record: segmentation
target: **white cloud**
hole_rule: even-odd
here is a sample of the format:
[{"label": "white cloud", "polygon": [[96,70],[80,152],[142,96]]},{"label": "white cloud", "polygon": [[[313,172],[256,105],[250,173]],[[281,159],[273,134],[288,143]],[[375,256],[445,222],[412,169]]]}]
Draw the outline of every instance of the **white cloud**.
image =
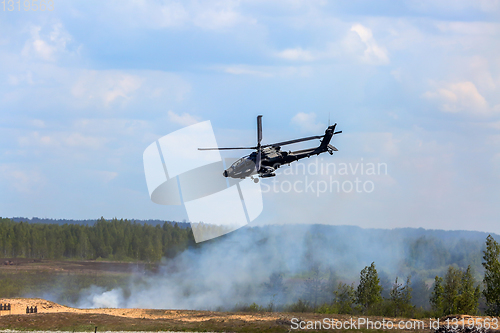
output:
[{"label": "white cloud", "polygon": [[195,13],[192,19],[193,24],[201,28],[216,30],[228,28],[232,27],[238,24],[243,22],[248,21],[245,17],[238,12],[234,10],[233,6],[227,4],[218,8],[213,9],[211,8],[203,8]]},{"label": "white cloud", "polygon": [[30,85],[34,84],[34,83],[31,71],[27,71],[25,74],[21,74],[15,75],[12,74],[8,75],[8,83],[13,86],[21,85],[24,81],[25,82]]},{"label": "white cloud", "polygon": [[271,77],[275,76],[269,71],[254,68],[253,66],[239,65],[234,65],[232,66],[228,66],[224,68],[223,67],[223,71],[229,74],[240,75],[249,75],[263,77]]},{"label": "white cloud", "polygon": [[500,11],[500,0],[477,0],[473,1],[463,0],[443,0],[439,1],[431,0],[422,0],[420,1],[416,1],[408,2],[409,7],[414,10],[426,13],[446,12],[449,16],[450,13],[469,13],[479,9],[490,14]]},{"label": "white cloud", "polygon": [[99,179],[104,183],[109,183],[111,180],[115,179],[118,175],[118,173],[116,172],[110,171],[96,170],[91,172],[91,177],[96,177]]},{"label": "white cloud", "polygon": [[436,102],[439,106],[440,110],[444,112],[457,113],[466,113],[474,115],[489,115],[495,110],[489,107],[488,103],[484,97],[479,92],[474,84],[468,80],[463,82],[460,82],[448,84],[443,84],[439,86],[433,91],[428,91],[423,94],[423,97],[429,100]]},{"label": "white cloud", "polygon": [[103,144],[108,140],[104,138],[86,136],[79,133],[72,133],[67,135],[62,138],[62,143],[69,147],[86,148],[94,149],[96,150],[101,148]]},{"label": "white cloud", "polygon": [[[92,70],[70,66],[61,66],[56,62],[48,62],[42,63],[37,59],[14,56],[5,56],[0,49],[0,72],[3,76],[0,82],[3,88],[0,94],[1,104],[7,107],[26,110],[30,117],[43,118],[47,116],[56,114],[64,118],[81,117],[92,117],[96,115],[102,115],[103,111],[110,113],[138,108],[142,114],[150,115],[160,111],[164,112],[185,100],[191,91],[191,83],[181,75],[159,70],[155,71],[147,70]],[[42,113],[31,114],[42,105],[46,108]]]},{"label": "white cloud", "polygon": [[152,131],[151,122],[145,120],[113,118],[105,119],[101,119],[81,118],[83,119],[78,119],[73,122],[72,129],[77,132],[81,132],[87,135],[96,135],[100,136],[108,134],[111,134],[115,137],[127,136],[128,137],[135,137],[143,133]]},{"label": "white cloud", "polygon": [[72,39],[71,35],[65,30],[61,23],[52,24],[50,33],[43,35],[42,32],[42,26],[33,26],[30,30],[31,37],[26,42],[21,54],[26,57],[34,56],[35,57],[47,61],[55,61],[58,56],[67,52],[67,45]]},{"label": "white cloud", "polygon": [[[172,27],[182,25],[188,18],[188,13],[183,6],[179,3],[165,3],[159,7],[157,11],[150,17],[157,20],[157,24],[161,27]],[[149,4],[152,5],[152,3]]]},{"label": "white cloud", "polygon": [[58,131],[60,132],[53,131],[49,133],[41,133],[38,131],[33,131],[26,135],[18,137],[18,142],[21,147],[26,147],[47,148],[50,150],[61,148],[72,148],[96,150],[100,150],[109,139],[102,137],[87,135],[77,132],[68,132]]},{"label": "white cloud", "polygon": [[[379,44],[374,38],[371,29],[359,24],[353,24],[350,28],[346,36],[342,39],[330,41],[325,41],[323,47],[306,49],[302,47],[288,48],[274,53],[275,57],[286,60],[293,61],[311,62],[328,59],[336,59],[342,62],[342,58],[350,58],[355,57],[362,62],[373,65],[381,65],[390,63],[387,49]],[[346,29],[344,24],[341,29]]]},{"label": "white cloud", "polygon": [[38,170],[35,168],[30,167],[26,170],[21,169],[18,165],[8,164],[2,164],[0,167],[0,179],[4,178],[3,179],[8,185],[10,187],[14,188],[18,192],[25,194],[30,194],[35,193],[39,191],[46,185],[47,181],[46,177]]},{"label": "white cloud", "polygon": [[463,35],[480,35],[482,36],[487,35],[494,36],[498,36],[500,32],[500,24],[495,22],[466,22],[458,21],[448,22],[438,21],[436,24],[437,28],[442,32],[449,33],[453,33]]},{"label": "white cloud", "polygon": [[350,30],[356,33],[359,37],[364,45],[364,49],[363,54],[361,57],[362,61],[371,64],[388,64],[389,62],[388,51],[383,47],[379,45],[373,37],[372,30],[360,24],[354,24]]},{"label": "white cloud", "polygon": [[213,67],[216,69],[221,70],[226,73],[236,75],[248,75],[266,78],[277,77],[286,77],[295,76],[304,77],[312,75],[312,68],[308,66],[262,66],[240,65],[227,65],[229,66]]},{"label": "white cloud", "polygon": [[45,128],[46,126],[46,125],[45,121],[38,119],[32,119],[30,122],[30,124],[34,127],[41,128]]},{"label": "white cloud", "polygon": [[105,106],[109,106],[113,102],[117,100],[121,100],[125,102],[130,99],[133,95],[141,86],[143,82],[142,78],[138,76],[115,71],[85,71],[73,86],[71,91],[73,96],[80,99],[89,101],[99,99]]},{"label": "white cloud", "polygon": [[312,52],[307,50],[304,50],[300,47],[296,47],[298,48],[286,49],[276,54],[280,58],[288,60],[303,61],[311,61],[315,60],[318,56],[314,56]]},{"label": "white cloud", "polygon": [[299,128],[303,132],[316,132],[320,131],[325,128],[324,124],[320,123],[316,121],[316,114],[314,113],[307,113],[299,112],[292,118],[291,123]]},{"label": "white cloud", "polygon": [[[469,81],[473,81],[479,90],[487,92],[490,91],[494,92],[497,86],[495,80],[492,75],[491,67],[491,62],[487,59],[483,57],[479,56],[474,56],[471,58],[467,58],[463,61],[468,63],[466,70],[467,77],[473,78]],[[498,83],[500,84],[500,79]]]},{"label": "white cloud", "polygon": [[200,120],[199,118],[191,115],[187,113],[184,113],[180,115],[170,110],[168,112],[168,120],[171,122],[184,126],[188,126],[199,122]]},{"label": "white cloud", "polygon": [[105,93],[104,96],[105,103],[108,104],[114,101],[117,97],[122,97],[126,99],[129,98],[129,95],[140,87],[141,83],[141,79],[133,76],[128,75],[124,75],[117,79],[108,89]]},{"label": "white cloud", "polygon": [[117,6],[122,12],[120,16],[127,24],[138,25],[155,29],[174,28],[182,28],[193,26],[209,30],[224,30],[240,24],[255,24],[255,19],[243,15],[239,9],[240,1],[228,0],[220,0],[215,2],[195,1],[196,0],[179,2],[166,0],[161,2],[143,1],[134,1],[124,4],[120,1],[114,1],[112,7],[115,13]]},{"label": "white cloud", "polygon": [[135,26],[140,26],[150,28],[158,29],[184,26],[189,21],[189,13],[184,4],[179,2],[169,1],[158,2],[137,0],[127,2],[117,1],[110,1],[107,3],[108,7],[108,11],[117,12],[118,10],[119,14],[115,16],[122,20],[124,24]]}]

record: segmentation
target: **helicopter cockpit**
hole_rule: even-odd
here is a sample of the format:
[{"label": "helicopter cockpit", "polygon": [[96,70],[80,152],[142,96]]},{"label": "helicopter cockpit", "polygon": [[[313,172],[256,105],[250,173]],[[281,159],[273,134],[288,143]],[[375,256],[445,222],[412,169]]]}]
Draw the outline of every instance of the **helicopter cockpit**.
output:
[{"label": "helicopter cockpit", "polygon": [[234,162],[228,169],[223,172],[223,177],[240,178],[244,178],[252,174],[256,173],[255,164],[255,159],[256,153],[251,153],[251,154],[243,157]]}]

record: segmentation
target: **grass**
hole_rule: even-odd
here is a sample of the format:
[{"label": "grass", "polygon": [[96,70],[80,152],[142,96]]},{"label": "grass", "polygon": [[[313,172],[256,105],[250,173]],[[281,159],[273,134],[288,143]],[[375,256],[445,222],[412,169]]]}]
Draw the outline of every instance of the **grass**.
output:
[{"label": "grass", "polygon": [[[306,321],[313,321],[322,320],[323,316],[299,314],[283,314],[282,318],[276,320],[275,313],[269,315],[263,314],[254,320],[248,321],[239,319],[229,318],[229,313],[226,318],[221,319],[221,313],[217,313],[217,318],[207,318],[203,321],[185,321],[170,319],[145,319],[127,318],[101,314],[50,313],[50,314],[16,315],[0,316],[0,329],[25,330],[55,330],[89,332],[93,332],[96,326],[99,332],[106,331],[167,331],[212,332],[265,332],[274,333],[296,331],[291,329],[291,318],[299,318]],[[337,332],[380,332],[384,330],[361,329],[335,330]],[[308,329],[307,332],[320,332],[332,330],[320,330]],[[402,332],[397,330],[389,330],[395,333]],[[431,332],[427,330],[421,332]]]}]

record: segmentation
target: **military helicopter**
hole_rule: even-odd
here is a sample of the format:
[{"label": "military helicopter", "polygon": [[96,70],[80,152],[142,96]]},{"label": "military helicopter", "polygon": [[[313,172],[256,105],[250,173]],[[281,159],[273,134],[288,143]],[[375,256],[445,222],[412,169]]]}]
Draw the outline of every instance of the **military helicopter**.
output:
[{"label": "military helicopter", "polygon": [[[252,177],[256,175],[263,178],[273,177],[276,176],[275,172],[277,168],[284,164],[289,164],[300,159],[327,152],[331,155],[338,149],[329,143],[334,135],[342,133],[342,131],[335,132],[336,124],[327,127],[324,135],[313,136],[286,141],[271,144],[261,145],[262,135],[262,115],[257,116],[257,146],[253,147],[210,148],[198,148],[198,150],[236,150],[251,149],[256,151],[239,159],[223,172],[223,176],[226,177],[243,179],[250,176],[257,184],[260,179]],[[318,147],[301,150],[285,152],[281,150],[281,146],[312,140],[322,139]]]}]

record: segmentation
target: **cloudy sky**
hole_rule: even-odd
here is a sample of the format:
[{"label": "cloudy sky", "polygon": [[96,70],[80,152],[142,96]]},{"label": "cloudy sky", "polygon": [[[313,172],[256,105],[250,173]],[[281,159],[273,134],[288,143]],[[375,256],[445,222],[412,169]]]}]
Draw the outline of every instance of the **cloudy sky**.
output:
[{"label": "cloudy sky", "polygon": [[[328,223],[390,228],[411,226],[428,228],[480,230],[500,233],[500,24],[500,4],[499,0],[385,1],[264,0],[172,1],[53,1],[54,11],[0,10],[0,216],[12,216],[82,219],[103,217],[180,220],[188,217],[183,206],[158,206],[149,200],[141,156],[145,148],[159,137],[198,121],[211,120],[219,146],[255,144],[255,116],[264,114],[264,142],[321,134],[331,118],[343,132],[332,141],[340,152],[309,159],[303,165],[334,163],[337,172],[302,174],[300,168],[287,175],[283,167],[278,178],[263,181],[265,209],[254,223]],[[318,193],[317,188],[333,181],[345,187]],[[372,165],[386,166],[379,173],[366,172]],[[355,181],[366,189],[348,191]],[[298,191],[287,191],[289,185],[297,184]]]}]

